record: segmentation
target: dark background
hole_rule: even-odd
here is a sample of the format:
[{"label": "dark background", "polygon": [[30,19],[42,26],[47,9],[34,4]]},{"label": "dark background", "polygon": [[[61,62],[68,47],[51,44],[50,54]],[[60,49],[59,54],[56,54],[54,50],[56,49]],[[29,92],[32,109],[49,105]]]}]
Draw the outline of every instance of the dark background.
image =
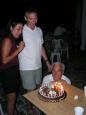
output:
[{"label": "dark background", "polygon": [[[64,23],[68,29],[72,30],[74,27],[75,21],[75,17],[76,13],[75,15],[76,6],[78,2],[83,1],[81,0],[10,0],[12,1],[8,0],[3,0],[3,1],[1,0],[0,7],[0,28],[6,25],[9,19],[15,17],[19,17],[23,19],[24,11],[27,6],[31,6],[37,8],[39,16],[38,24],[43,30],[44,31],[46,32],[53,31],[54,28],[61,23]],[[82,5],[82,2],[81,3]]]}]

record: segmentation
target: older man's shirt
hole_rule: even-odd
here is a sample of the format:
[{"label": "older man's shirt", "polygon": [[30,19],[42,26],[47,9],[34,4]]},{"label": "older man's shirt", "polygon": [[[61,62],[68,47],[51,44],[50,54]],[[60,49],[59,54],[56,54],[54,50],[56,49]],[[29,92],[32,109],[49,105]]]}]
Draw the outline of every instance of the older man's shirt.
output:
[{"label": "older man's shirt", "polygon": [[[50,75],[46,75],[43,79],[43,80],[42,84],[46,83],[46,84],[50,82],[54,81],[53,78],[52,74],[48,74]],[[62,75],[61,79],[66,81],[67,83],[71,85],[71,82],[69,78],[64,75]]]}]

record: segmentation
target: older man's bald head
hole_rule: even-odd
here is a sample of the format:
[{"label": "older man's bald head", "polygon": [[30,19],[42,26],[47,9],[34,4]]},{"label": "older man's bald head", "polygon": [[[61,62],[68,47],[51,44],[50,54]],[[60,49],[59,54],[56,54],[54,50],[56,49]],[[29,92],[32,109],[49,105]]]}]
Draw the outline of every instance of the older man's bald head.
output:
[{"label": "older man's bald head", "polygon": [[63,74],[65,70],[65,65],[64,64],[60,62],[57,62],[53,64],[53,66],[52,71],[57,68],[58,68],[58,65],[62,73]]},{"label": "older man's bald head", "polygon": [[52,70],[52,74],[54,81],[62,80],[61,79],[61,78],[64,72],[65,68],[64,64],[59,62],[55,63],[54,62]]}]

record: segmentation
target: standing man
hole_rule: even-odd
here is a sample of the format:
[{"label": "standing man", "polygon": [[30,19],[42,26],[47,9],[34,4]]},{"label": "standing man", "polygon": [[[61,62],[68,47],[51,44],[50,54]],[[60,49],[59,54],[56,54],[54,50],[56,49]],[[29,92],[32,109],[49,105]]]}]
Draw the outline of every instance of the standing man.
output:
[{"label": "standing man", "polygon": [[51,66],[48,60],[45,50],[43,46],[43,37],[42,30],[38,27],[36,26],[38,18],[37,15],[37,11],[34,9],[29,9],[27,10],[26,10],[24,18],[25,18],[26,24],[24,25],[23,32],[23,40],[25,43],[25,47],[23,51],[19,54],[19,58],[20,72],[21,77],[23,86],[24,89],[29,90],[27,91],[33,90],[38,87],[41,83],[42,73],[42,69],[41,58],[42,56],[45,61],[49,71],[51,71]]}]

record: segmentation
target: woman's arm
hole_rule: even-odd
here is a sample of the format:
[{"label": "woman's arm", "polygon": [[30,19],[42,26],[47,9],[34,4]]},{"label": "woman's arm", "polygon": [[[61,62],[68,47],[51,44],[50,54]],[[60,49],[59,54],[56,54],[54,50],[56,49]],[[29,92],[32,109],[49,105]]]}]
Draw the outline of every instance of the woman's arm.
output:
[{"label": "woman's arm", "polygon": [[19,52],[25,47],[23,47],[19,48],[21,47],[17,48],[10,56],[10,52],[12,47],[11,40],[8,38],[7,38],[3,41],[2,46],[2,63],[7,64],[9,62],[19,54]]}]

